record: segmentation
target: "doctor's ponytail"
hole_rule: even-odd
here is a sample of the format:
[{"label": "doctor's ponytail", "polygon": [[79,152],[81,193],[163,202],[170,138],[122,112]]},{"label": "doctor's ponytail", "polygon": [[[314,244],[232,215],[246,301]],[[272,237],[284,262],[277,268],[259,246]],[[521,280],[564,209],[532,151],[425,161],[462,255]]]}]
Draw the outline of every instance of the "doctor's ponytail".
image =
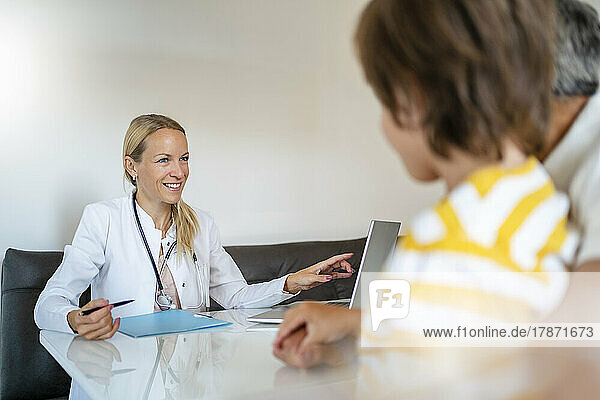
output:
[{"label": "doctor's ponytail", "polygon": [[[145,142],[146,137],[160,129],[166,128],[176,130],[182,132],[185,136],[185,130],[181,125],[172,119],[162,115],[152,114],[138,116],[133,119],[125,135],[123,146],[123,159],[127,156],[131,157],[135,162],[140,162],[146,147]],[[177,203],[171,205],[172,214],[176,228],[177,248],[177,256],[180,257],[184,254],[191,256],[193,252],[193,245],[194,239],[199,232],[199,224],[194,210],[181,199]],[[129,173],[125,169],[123,178],[137,188],[136,182]]]},{"label": "doctor's ponytail", "polygon": [[192,207],[187,204],[181,199],[175,204],[171,206],[172,213],[175,225],[176,225],[177,247],[177,257],[185,253],[191,257],[193,253],[193,242],[195,237],[199,232],[199,225],[196,216],[196,214]]}]

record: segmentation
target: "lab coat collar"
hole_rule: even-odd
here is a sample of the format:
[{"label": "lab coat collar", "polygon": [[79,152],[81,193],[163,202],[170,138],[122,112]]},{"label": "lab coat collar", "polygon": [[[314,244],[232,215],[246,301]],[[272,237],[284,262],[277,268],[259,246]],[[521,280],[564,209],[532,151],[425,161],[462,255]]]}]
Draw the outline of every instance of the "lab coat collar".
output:
[{"label": "lab coat collar", "polygon": [[[155,228],[154,222],[151,216],[141,207],[138,205],[137,200],[135,204],[137,209],[140,222],[144,231],[152,230],[154,231],[161,232],[160,230]],[[171,225],[166,234],[166,236],[172,239],[176,239],[176,227],[173,218]],[[132,204],[133,192],[129,197],[130,208],[132,207],[131,202]]]}]

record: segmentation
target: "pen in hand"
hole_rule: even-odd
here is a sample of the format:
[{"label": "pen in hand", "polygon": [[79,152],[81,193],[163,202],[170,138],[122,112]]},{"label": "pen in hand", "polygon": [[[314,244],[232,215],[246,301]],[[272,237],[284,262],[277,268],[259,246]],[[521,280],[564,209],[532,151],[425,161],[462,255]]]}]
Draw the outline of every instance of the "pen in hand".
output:
[{"label": "pen in hand", "polygon": [[[107,306],[100,306],[102,307],[97,307],[85,310],[79,311],[79,315],[82,316],[88,315],[105,307]],[[117,307],[128,304],[134,301],[134,299],[130,299],[132,300],[127,300],[110,304],[108,305],[114,307],[112,308]]]}]

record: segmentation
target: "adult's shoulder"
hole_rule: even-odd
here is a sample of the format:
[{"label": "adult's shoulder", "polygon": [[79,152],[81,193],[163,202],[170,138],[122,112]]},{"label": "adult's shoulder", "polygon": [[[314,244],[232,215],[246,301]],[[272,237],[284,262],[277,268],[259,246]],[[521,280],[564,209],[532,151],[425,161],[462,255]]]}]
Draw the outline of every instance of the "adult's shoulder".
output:
[{"label": "adult's shoulder", "polygon": [[209,227],[213,225],[214,223],[214,218],[210,212],[201,209],[196,207],[191,207],[194,211],[199,224],[201,228],[204,227]]},{"label": "adult's shoulder", "polygon": [[90,203],[85,206],[85,210],[101,213],[118,213],[122,211],[124,207],[128,207],[128,201],[130,198],[128,195],[123,197],[107,200],[98,201],[93,203]]},{"label": "adult's shoulder", "polygon": [[84,208],[83,213],[82,220],[90,219],[99,220],[105,220],[107,221],[121,216],[124,210],[128,205],[129,196],[126,196],[118,198],[99,201],[87,204]]},{"label": "adult's shoulder", "polygon": [[204,210],[194,207],[192,207],[195,213],[199,226],[199,231],[196,240],[207,240],[211,243],[215,243],[219,242],[220,238],[220,233],[213,216],[209,211]]}]

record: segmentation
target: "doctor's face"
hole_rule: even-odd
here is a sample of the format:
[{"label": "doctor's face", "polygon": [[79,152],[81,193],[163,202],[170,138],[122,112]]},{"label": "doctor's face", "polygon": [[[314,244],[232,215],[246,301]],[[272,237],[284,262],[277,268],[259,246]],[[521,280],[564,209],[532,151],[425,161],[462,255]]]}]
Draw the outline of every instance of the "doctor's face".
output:
[{"label": "doctor's face", "polygon": [[188,160],[189,156],[187,140],[183,133],[174,129],[163,128],[146,137],[145,142],[146,147],[139,162],[134,164],[137,174],[137,186],[139,195],[152,202],[161,202],[171,204],[177,203],[181,198],[183,189],[189,174]]}]

